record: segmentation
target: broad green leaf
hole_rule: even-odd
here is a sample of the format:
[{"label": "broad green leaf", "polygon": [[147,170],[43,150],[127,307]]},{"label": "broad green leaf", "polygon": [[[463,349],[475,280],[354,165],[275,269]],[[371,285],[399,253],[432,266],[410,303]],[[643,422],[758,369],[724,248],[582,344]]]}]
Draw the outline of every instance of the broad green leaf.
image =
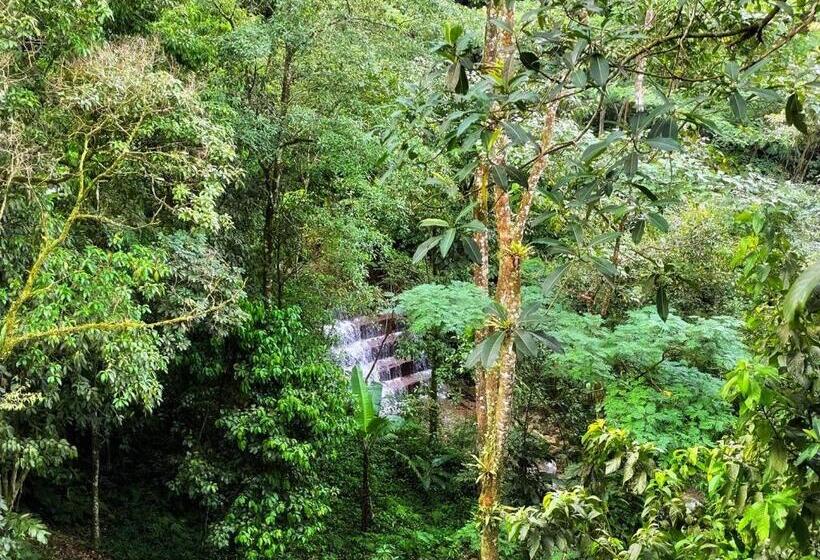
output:
[{"label": "broad green leaf", "polygon": [[652,201],[655,202],[659,199],[650,189],[638,183],[633,183],[633,187],[634,186]]},{"label": "broad green leaf", "polygon": [[593,256],[594,257],[590,257],[593,263],[600,272],[606,276],[611,278],[617,276],[617,269],[613,263],[607,259],[602,258]]},{"label": "broad green leaf", "polygon": [[416,264],[422,260],[426,256],[429,251],[439,243],[443,236],[436,236],[428,239],[421,243],[415,252],[412,261],[413,264]]},{"label": "broad green leaf", "polygon": [[495,165],[491,167],[490,176],[491,180],[492,178],[493,183],[503,188],[507,188],[509,184],[509,179],[505,167],[502,165]]},{"label": "broad green leaf", "polygon": [[780,96],[777,91],[771,89],[763,88],[749,87],[747,89],[755,94],[759,99],[766,101],[771,101],[771,102],[779,100]]},{"label": "broad green leaf", "polygon": [[491,151],[495,143],[500,136],[502,132],[502,128],[495,128],[491,130],[484,129],[481,136],[484,147],[487,152]]},{"label": "broad green leaf", "polygon": [[724,70],[727,76],[733,81],[737,81],[740,72],[740,68],[737,62],[733,61],[726,61],[724,65]]},{"label": "broad green leaf", "polygon": [[461,136],[469,127],[475,123],[480,119],[482,115],[478,113],[472,113],[463,118],[460,122],[457,128],[456,132],[457,136]]},{"label": "broad green leaf", "polygon": [[357,426],[362,432],[366,432],[369,426],[376,414],[372,399],[372,395],[365,382],[361,368],[356,365],[351,372],[351,377],[350,381],[351,391],[355,404],[355,417]]},{"label": "broad green leaf", "polygon": [[620,237],[621,233],[612,231],[614,232],[609,232],[600,234],[596,236],[589,241],[589,246],[592,247],[602,244],[615,240]]},{"label": "broad green leaf", "polygon": [[469,204],[464,208],[460,211],[455,220],[455,223],[458,223],[472,211],[475,206],[475,202]]},{"label": "broad green leaf", "polygon": [[577,245],[580,247],[584,246],[585,242],[585,238],[583,230],[580,224],[574,223],[571,226],[572,231]]},{"label": "broad green leaf", "polygon": [[659,118],[654,121],[649,132],[649,138],[667,138],[677,140],[679,128],[673,114],[660,118]]},{"label": "broad green leaf", "polygon": [[446,221],[441,219],[433,218],[426,218],[419,223],[420,227],[450,227],[450,224]]},{"label": "broad green leaf", "polygon": [[662,137],[656,137],[647,139],[647,144],[656,149],[664,151],[677,151],[681,149],[680,143],[676,140],[672,138]]},{"label": "broad green leaf", "polygon": [[542,288],[542,293],[547,296],[555,287],[568,268],[568,264],[563,264],[555,268],[545,279],[541,286]]},{"label": "broad green leaf", "polygon": [[469,222],[463,226],[463,230],[470,232],[487,232],[487,226],[478,219],[474,219]]},{"label": "broad green leaf", "polygon": [[507,136],[514,145],[523,145],[533,141],[533,137],[518,123],[504,121],[502,125]]},{"label": "broad green leaf", "polygon": [[463,237],[462,242],[465,252],[470,260],[475,264],[481,264],[481,257],[480,250],[476,242],[470,237]]},{"label": "broad green leaf", "polygon": [[635,136],[649,125],[652,123],[652,117],[646,110],[636,112],[630,116],[629,121],[630,126]]},{"label": "broad green leaf", "polygon": [[650,223],[655,227],[662,232],[666,233],[669,229],[669,225],[666,219],[660,214],[656,212],[649,212],[647,216]]},{"label": "broad green leaf", "polygon": [[807,447],[800,453],[795,462],[796,465],[799,465],[807,461],[815,458],[820,452],[820,443],[816,443]]},{"label": "broad green leaf", "polygon": [[462,95],[466,94],[469,88],[469,84],[465,68],[460,62],[452,62],[448,70],[446,84],[449,90]]},{"label": "broad green leaf", "polygon": [[538,71],[540,67],[540,60],[537,55],[533,52],[529,51],[522,51],[518,54],[523,66],[529,70]]},{"label": "broad green leaf", "polygon": [[533,357],[538,355],[540,349],[538,340],[531,332],[518,329],[514,333],[514,343],[516,351],[519,355]]},{"label": "broad green leaf", "polygon": [[455,45],[458,40],[463,34],[464,30],[462,26],[458,24],[445,23],[443,27],[443,31],[445,39],[450,45]]},{"label": "broad green leaf", "polygon": [[454,228],[450,228],[445,231],[439,244],[440,253],[442,257],[446,257],[454,241],[457,230]]},{"label": "broad green leaf", "polygon": [[605,141],[600,141],[591,144],[584,150],[581,156],[581,160],[586,163],[588,163],[592,161],[601,155],[606,149],[608,145]]},{"label": "broad green leaf", "polygon": [[805,115],[798,94],[795,92],[790,95],[787,99],[785,110],[786,122],[805,134],[808,134],[808,128],[805,119]]},{"label": "broad green leaf", "polygon": [[498,359],[502,345],[506,336],[506,332],[502,331],[496,331],[488,336],[483,343],[485,344],[481,357],[482,364],[485,369],[489,369],[495,364]]},{"label": "broad green leaf", "polygon": [[604,57],[598,54],[594,54],[590,59],[589,72],[590,76],[596,85],[603,87],[605,86],[609,77],[610,69],[608,60]]},{"label": "broad green leaf", "polygon": [[633,151],[624,157],[624,170],[627,177],[631,178],[637,173],[639,161],[639,157],[638,153]]},{"label": "broad green leaf", "polygon": [[797,316],[802,312],[811,296],[820,283],[820,260],[818,260],[804,270],[793,283],[783,301],[783,315],[786,323],[792,323]]},{"label": "broad green leaf", "polygon": [[729,95],[729,102],[730,108],[737,121],[744,121],[746,118],[746,101],[743,95],[739,92],[736,91]]},{"label": "broad green leaf", "polygon": [[646,220],[642,218],[635,221],[632,226],[630,231],[633,242],[636,244],[640,243],[645,231]]},{"label": "broad green leaf", "polygon": [[527,186],[528,181],[528,177],[527,173],[523,170],[515,166],[505,165],[504,168],[510,181],[511,181],[521,186]]},{"label": "broad green leaf", "polygon": [[576,88],[580,89],[584,89],[587,84],[587,74],[585,70],[581,68],[577,68],[571,73],[570,77],[573,84]]}]

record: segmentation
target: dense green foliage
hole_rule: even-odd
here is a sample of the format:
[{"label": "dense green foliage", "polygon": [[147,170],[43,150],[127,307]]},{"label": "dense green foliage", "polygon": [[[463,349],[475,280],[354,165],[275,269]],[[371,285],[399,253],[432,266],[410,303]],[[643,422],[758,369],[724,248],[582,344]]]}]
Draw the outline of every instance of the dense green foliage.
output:
[{"label": "dense green foliage", "polygon": [[[734,2],[489,0],[490,11],[516,5],[515,22],[486,16],[487,2],[475,0],[0,0],[0,559],[207,560],[474,560],[487,527],[500,527],[500,558],[658,560],[696,558],[803,560],[820,556],[820,190],[820,42],[817,0]],[[515,356],[508,431],[497,472],[483,463],[477,379],[503,361],[506,345]],[[509,278],[510,262],[520,268],[521,309],[493,292]],[[487,472],[501,481],[498,507],[475,506]],[[488,42],[511,32],[507,60],[486,65]],[[504,204],[521,219],[518,241],[503,226]],[[339,352],[355,352],[354,364],[338,365]]]},{"label": "dense green foliage", "polygon": [[304,328],[297,308],[266,310],[260,305],[248,309],[248,317],[236,332],[212,342],[212,348],[198,349],[187,369],[188,386],[179,394],[178,418],[186,420],[181,428],[186,453],[171,488],[212,512],[215,521],[208,538],[220,549],[236,547],[248,558],[273,558],[284,551],[308,548],[329,513],[329,501],[332,490],[319,476],[323,465],[332,462],[340,446],[344,424],[338,421],[344,411],[339,370],[328,361],[326,349]]}]

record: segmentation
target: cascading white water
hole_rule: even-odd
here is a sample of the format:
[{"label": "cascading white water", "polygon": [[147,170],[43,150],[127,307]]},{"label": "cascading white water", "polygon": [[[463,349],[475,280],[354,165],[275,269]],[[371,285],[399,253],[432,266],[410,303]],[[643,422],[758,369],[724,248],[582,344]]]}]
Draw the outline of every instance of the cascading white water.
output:
[{"label": "cascading white water", "polygon": [[351,320],[340,320],[331,325],[326,328],[326,334],[331,337],[336,341],[332,349],[332,353],[334,360],[338,363],[347,371],[358,365],[364,370],[369,361],[369,348],[365,340],[361,340],[361,331],[359,321],[355,319]]},{"label": "cascading white water", "polygon": [[351,319],[341,319],[325,327],[325,333],[335,341],[330,353],[336,361],[348,372],[358,365],[370,382],[378,382],[382,384],[382,411],[387,414],[398,412],[401,397],[429,380],[430,372],[424,361],[401,360],[394,355],[396,341],[402,334],[400,330],[393,330],[395,326],[393,318],[382,317],[376,318],[356,317]]}]

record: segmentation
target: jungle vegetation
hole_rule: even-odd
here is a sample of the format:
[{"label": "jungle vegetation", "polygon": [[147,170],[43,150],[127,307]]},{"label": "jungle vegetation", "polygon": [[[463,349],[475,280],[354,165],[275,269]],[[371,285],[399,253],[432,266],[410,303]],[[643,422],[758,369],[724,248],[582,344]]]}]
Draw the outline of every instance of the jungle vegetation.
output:
[{"label": "jungle vegetation", "polygon": [[[807,559],[820,558],[820,4],[814,0],[0,0],[0,559],[193,560],[526,560]],[[365,364],[342,363],[339,323],[354,327],[356,343],[377,340]],[[407,368],[428,373],[419,386],[391,394]]]}]

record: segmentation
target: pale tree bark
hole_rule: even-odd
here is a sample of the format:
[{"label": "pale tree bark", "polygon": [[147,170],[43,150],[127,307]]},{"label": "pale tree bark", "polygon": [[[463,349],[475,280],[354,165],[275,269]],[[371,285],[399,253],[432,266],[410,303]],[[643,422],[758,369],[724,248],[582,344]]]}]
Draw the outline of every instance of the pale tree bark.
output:
[{"label": "pale tree bark", "polygon": [[[488,166],[485,162],[481,162],[474,176],[474,186],[472,196],[474,203],[474,218],[487,225],[489,219],[488,206]],[[475,231],[473,237],[479,252],[479,263],[474,264],[473,273],[474,284],[488,294],[489,288],[489,250],[488,231]],[[477,446],[480,451],[483,444],[483,437],[486,427],[485,373],[482,366],[478,364],[475,369],[476,385]],[[475,341],[478,345],[486,336],[486,329],[481,328],[476,332]]]},{"label": "pale tree bark", "polygon": [[23,485],[27,477],[29,470],[21,467],[21,458],[16,458],[12,466],[2,473],[0,473],[0,496],[10,510],[15,510],[19,501],[22,491]]},{"label": "pale tree bark", "polygon": [[92,478],[91,482],[92,490],[92,528],[93,542],[95,549],[99,549],[101,540],[100,531],[100,494],[99,490],[100,470],[100,453],[99,430],[96,419],[92,421],[91,430],[91,448]]},{"label": "pale tree bark", "polygon": [[[635,94],[635,108],[637,112],[643,112],[645,109],[645,75],[647,62],[645,53],[639,55],[636,61]],[[651,4],[646,8],[644,23],[644,31],[647,32],[651,30],[654,23],[655,13]]]}]

